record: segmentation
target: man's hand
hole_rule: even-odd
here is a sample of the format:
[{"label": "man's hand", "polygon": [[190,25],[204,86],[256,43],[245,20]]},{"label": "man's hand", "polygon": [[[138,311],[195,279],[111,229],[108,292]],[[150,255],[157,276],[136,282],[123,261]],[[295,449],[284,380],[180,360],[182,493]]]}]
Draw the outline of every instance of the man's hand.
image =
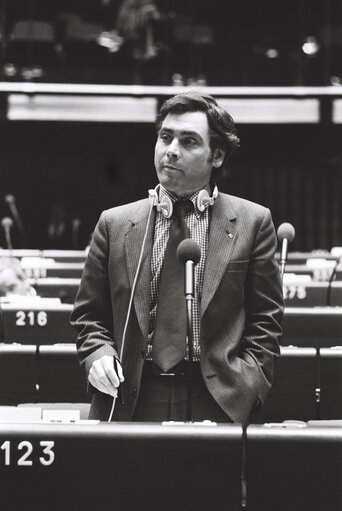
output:
[{"label": "man's hand", "polygon": [[90,370],[88,378],[90,383],[101,392],[108,394],[114,397],[117,397],[118,389],[120,383],[124,381],[122,369],[120,362],[117,359],[117,374],[114,368],[114,359],[110,356],[106,355],[93,362]]}]

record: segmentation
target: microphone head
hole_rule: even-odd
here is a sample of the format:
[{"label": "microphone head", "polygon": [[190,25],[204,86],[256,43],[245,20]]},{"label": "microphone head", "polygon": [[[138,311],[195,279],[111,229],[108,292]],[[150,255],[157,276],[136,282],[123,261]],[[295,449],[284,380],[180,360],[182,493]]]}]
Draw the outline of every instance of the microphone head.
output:
[{"label": "microphone head", "polygon": [[4,229],[10,229],[13,225],[13,220],[9,217],[5,217],[1,220],[1,224]]},{"label": "microphone head", "polygon": [[283,239],[287,239],[289,243],[292,242],[295,237],[295,230],[292,224],[286,222],[281,224],[278,228],[277,233],[278,240],[282,243]]},{"label": "microphone head", "polygon": [[4,198],[4,199],[8,204],[16,202],[15,201],[15,197],[11,194],[7,194]]},{"label": "microphone head", "polygon": [[185,264],[189,260],[193,262],[195,266],[200,261],[201,255],[201,249],[197,242],[190,238],[186,238],[179,245],[177,249],[177,256],[180,261]]},{"label": "microphone head", "polygon": [[81,222],[81,219],[79,218],[73,218],[72,221],[72,228],[77,230],[80,226]]}]

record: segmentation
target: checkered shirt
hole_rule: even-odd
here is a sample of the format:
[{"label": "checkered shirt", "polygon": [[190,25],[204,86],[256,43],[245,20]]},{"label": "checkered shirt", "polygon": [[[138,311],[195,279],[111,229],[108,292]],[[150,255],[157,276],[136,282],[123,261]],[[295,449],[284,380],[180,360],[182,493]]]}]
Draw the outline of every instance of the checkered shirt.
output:
[{"label": "checkered shirt", "polygon": [[[193,360],[200,361],[200,308],[206,258],[207,257],[208,243],[209,212],[207,207],[203,212],[198,211],[197,200],[199,190],[189,198],[194,203],[194,211],[187,213],[185,217],[185,221],[189,230],[190,238],[194,239],[199,245],[201,249],[201,258],[199,263],[195,267],[195,294],[193,304]],[[155,326],[161,270],[169,234],[172,219],[165,218],[162,212],[157,212],[154,233],[154,239],[152,252],[151,267],[150,302],[150,316],[148,345],[146,358],[151,360],[153,336]],[[178,198],[160,185],[159,198],[160,203],[167,194],[174,203]],[[205,189],[211,193],[209,184]],[[188,345],[187,347],[186,359],[188,357]]]}]

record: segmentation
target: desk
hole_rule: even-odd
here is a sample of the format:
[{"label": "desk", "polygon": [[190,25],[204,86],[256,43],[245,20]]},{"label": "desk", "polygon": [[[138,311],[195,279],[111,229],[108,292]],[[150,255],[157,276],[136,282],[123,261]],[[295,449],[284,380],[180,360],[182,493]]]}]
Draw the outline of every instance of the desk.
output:
[{"label": "desk", "polygon": [[342,347],[337,348],[320,348],[320,383],[321,389],[320,412],[320,419],[342,419]]},{"label": "desk", "polygon": [[86,258],[86,250],[49,250],[27,249],[15,249],[11,251],[7,249],[0,249],[0,257],[14,257],[18,259],[29,258],[46,258],[53,259],[57,262],[63,263],[68,262],[84,262]]},{"label": "desk", "polygon": [[16,510],[101,511],[106,509],[138,511],[146,510],[183,511],[213,510],[218,511],[235,511],[240,510],[240,488],[242,440],[242,428],[237,425],[199,426],[191,425],[129,424],[119,423],[92,425],[81,424],[65,425],[39,424],[0,424],[1,501],[8,505],[4,508]]},{"label": "desk", "polygon": [[42,250],[41,257],[46,258],[52,258],[57,262],[64,263],[68,262],[68,263],[72,262],[77,263],[84,263],[86,258],[86,250]]},{"label": "desk", "polygon": [[47,263],[47,259],[45,264],[43,258],[40,264],[32,264],[26,263],[23,267],[25,273],[28,278],[44,278],[49,277],[72,278],[81,278],[82,273],[84,265],[84,262],[59,262]]},{"label": "desk", "polygon": [[246,469],[248,485],[248,511],[330,511],[342,509],[342,427],[287,427],[270,427],[252,425],[247,428],[247,464]]},{"label": "desk", "polygon": [[4,326],[4,337],[6,342],[17,342],[23,344],[38,344],[74,343],[76,339],[77,335],[76,331],[70,326],[69,319],[73,306],[72,304],[64,304],[42,299],[41,301],[32,299],[17,304],[11,303],[2,303],[3,318]]},{"label": "desk", "polygon": [[39,386],[38,399],[41,402],[90,402],[91,394],[87,392],[87,388],[86,377],[84,371],[81,367],[77,356],[75,344],[63,345],[57,344],[55,345],[45,345],[39,346],[38,371],[38,382]]},{"label": "desk", "polygon": [[[308,252],[290,251],[287,256],[287,264],[292,265],[298,265],[305,264],[308,259],[324,259],[330,261],[330,260],[335,261],[337,256],[333,256],[330,251],[324,250],[317,250],[312,252]],[[279,262],[280,258],[280,252],[277,252],[275,257]]]},{"label": "desk", "polygon": [[20,403],[35,402],[90,402],[91,394],[87,392],[87,386],[85,374],[79,363],[75,344],[40,345],[0,344],[0,405],[16,405]]},{"label": "desk", "polygon": [[[286,307],[308,307],[325,306],[328,304],[329,296],[329,282],[317,282],[313,281],[307,282],[294,281],[292,282],[287,282],[283,284],[283,293]],[[330,295],[330,306],[342,306],[342,281],[336,281],[331,284]]]},{"label": "desk", "polygon": [[80,278],[68,278],[50,277],[47,278],[30,279],[30,283],[36,290],[38,295],[42,297],[55,297],[60,298],[63,303],[74,303],[75,299],[80,283]]},{"label": "desk", "polygon": [[[23,344],[43,344],[72,343],[76,342],[77,332],[71,326],[69,322],[70,315],[73,308],[72,304],[57,303],[48,299],[25,304],[2,304],[5,334],[5,342],[17,342]],[[342,307],[287,307],[285,313],[282,325],[284,331],[281,343],[285,346],[291,345],[303,347],[328,347],[342,345]]]},{"label": "desk", "polygon": [[0,344],[0,405],[13,405],[22,402],[34,402],[37,396],[38,368],[36,353],[36,346],[32,345]]},{"label": "desk", "polygon": [[[307,275],[311,276],[314,280],[319,281],[323,280],[324,281],[328,281],[334,266],[333,261],[329,261],[330,265],[325,268],[321,266],[314,267],[303,264],[286,264],[286,273],[293,273],[299,275]],[[339,264],[336,269],[335,276],[335,280],[342,280],[342,264]]]},{"label": "desk", "polygon": [[292,345],[302,347],[329,347],[342,345],[342,307],[290,307],[286,308],[282,324],[283,332],[281,343],[284,346]]},{"label": "desk", "polygon": [[[61,424],[43,424],[38,422],[29,424],[0,424],[0,461],[3,503],[6,509],[45,511],[95,511],[109,509],[130,511],[155,510],[166,511],[241,510],[242,427],[230,424],[214,426],[142,424],[137,423]],[[302,423],[301,427],[278,425],[269,427],[251,424],[247,429],[246,457],[247,511],[336,511],[342,509],[342,427],[312,426]]]},{"label": "desk", "polygon": [[318,404],[316,401],[316,390],[319,384],[319,360],[317,356],[317,350],[313,348],[281,347],[281,355],[275,366],[273,387],[264,405],[260,411],[252,415],[251,422],[255,423],[274,422],[281,422],[285,420],[297,420],[306,421],[318,418]]},{"label": "desk", "polygon": [[[290,251],[287,255],[287,264],[305,264],[308,259],[325,259],[328,261],[336,261],[336,256],[332,255],[328,250],[315,250],[312,252],[294,252]],[[276,255],[276,258],[279,262],[280,258],[280,254],[279,251]]]},{"label": "desk", "polygon": [[[311,348],[281,347],[281,355],[276,364],[273,386],[267,399],[261,410],[253,414],[251,419],[252,423],[280,422],[287,420],[296,420],[305,421],[321,419],[329,420],[342,418],[342,348]],[[10,344],[0,344],[0,405],[14,405],[27,402],[72,402],[85,403],[90,401],[91,394],[86,392],[87,387],[84,370],[80,367],[75,344],[40,345],[42,346]]]}]

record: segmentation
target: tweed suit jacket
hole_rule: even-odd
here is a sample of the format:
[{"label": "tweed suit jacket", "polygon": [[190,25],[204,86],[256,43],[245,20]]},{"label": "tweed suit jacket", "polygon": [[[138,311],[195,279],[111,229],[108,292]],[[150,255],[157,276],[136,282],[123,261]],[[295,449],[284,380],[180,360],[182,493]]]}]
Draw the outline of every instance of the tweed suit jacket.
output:
[{"label": "tweed suit jacket", "polygon": [[[272,385],[274,362],[279,353],[283,300],[278,265],[274,259],[277,242],[270,212],[267,208],[237,197],[219,193],[210,213],[209,240],[202,295],[200,344],[201,350],[201,371],[208,390],[233,422],[245,423],[253,409],[263,403]],[[150,200],[139,201],[102,212],[95,230],[70,321],[78,332],[77,345],[79,357],[87,376],[93,362],[104,355],[117,356],[120,351],[125,321],[131,292],[150,209]],[[143,258],[128,326],[122,360],[125,382],[121,385],[125,404],[116,403],[113,420],[131,420],[138,396],[148,337],[150,302],[150,268],[153,240],[155,212],[153,210],[147,234]],[[95,391],[92,397],[90,417],[108,421],[112,401],[111,396]]]}]

